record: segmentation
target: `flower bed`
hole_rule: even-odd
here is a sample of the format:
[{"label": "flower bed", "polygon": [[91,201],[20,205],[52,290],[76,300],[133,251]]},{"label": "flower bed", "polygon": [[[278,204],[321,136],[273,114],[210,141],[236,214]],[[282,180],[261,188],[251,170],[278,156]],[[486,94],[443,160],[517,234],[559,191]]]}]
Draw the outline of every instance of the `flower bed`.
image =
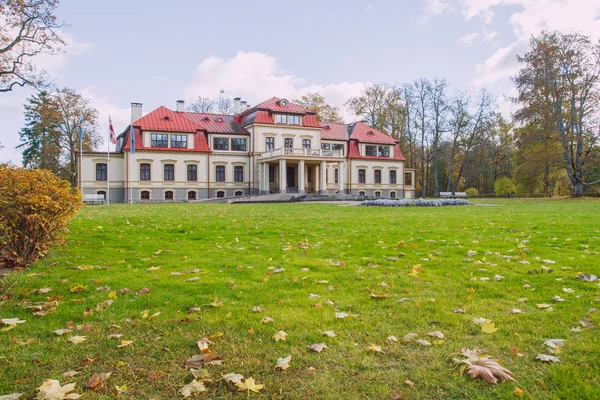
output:
[{"label": "flower bed", "polygon": [[464,199],[403,199],[399,200],[385,199],[377,199],[375,200],[366,200],[361,203],[362,206],[394,207],[430,207],[453,206],[469,205],[468,201]]}]

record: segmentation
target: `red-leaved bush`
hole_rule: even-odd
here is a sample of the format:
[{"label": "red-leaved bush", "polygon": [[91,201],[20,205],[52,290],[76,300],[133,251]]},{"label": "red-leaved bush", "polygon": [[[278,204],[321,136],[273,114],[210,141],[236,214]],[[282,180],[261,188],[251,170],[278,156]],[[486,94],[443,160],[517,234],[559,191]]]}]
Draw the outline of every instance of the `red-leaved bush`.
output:
[{"label": "red-leaved bush", "polygon": [[64,241],[63,234],[67,232],[67,224],[79,208],[83,205],[81,195],[77,189],[72,188],[69,182],[60,179],[51,172],[46,170],[31,170],[4,165],[0,165],[0,267],[16,268],[15,267],[25,268],[44,255],[53,244],[60,244]]}]

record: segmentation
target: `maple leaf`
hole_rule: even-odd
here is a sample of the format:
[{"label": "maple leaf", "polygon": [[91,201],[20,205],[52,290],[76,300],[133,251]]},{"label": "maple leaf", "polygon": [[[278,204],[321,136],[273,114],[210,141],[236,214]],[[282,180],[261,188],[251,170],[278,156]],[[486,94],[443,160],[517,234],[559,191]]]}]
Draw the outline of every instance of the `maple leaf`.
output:
[{"label": "maple leaf", "polygon": [[253,307],[251,311],[256,313],[264,311],[264,308],[262,307],[256,306],[254,307]]},{"label": "maple leaf", "polygon": [[222,375],[222,377],[225,381],[230,382],[236,384],[244,379],[243,375],[239,374],[231,373],[227,373],[229,374]]},{"label": "maple leaf", "polygon": [[85,387],[88,389],[93,389],[91,390],[97,391],[101,389],[112,373],[108,372],[109,373],[104,373],[98,374],[94,373],[93,375],[88,382],[87,382]]},{"label": "maple leaf", "polygon": [[432,331],[434,332],[430,332],[426,335],[433,337],[436,337],[442,339],[444,338],[444,334],[442,332],[436,331]]},{"label": "maple leaf", "polygon": [[542,309],[547,309],[552,307],[552,305],[551,304],[547,304],[543,303],[541,304],[536,304],[536,307]]},{"label": "maple leaf", "polygon": [[274,322],[274,319],[270,317],[267,316],[265,317],[260,321],[265,324],[267,323]]},{"label": "maple leaf", "polygon": [[206,365],[211,364],[220,364],[220,357],[214,353],[208,352],[197,355],[190,358],[186,361],[186,367],[191,368],[200,368]]},{"label": "maple leaf", "polygon": [[236,387],[237,385],[239,391],[247,391],[245,390],[252,391],[257,393],[265,386],[262,384],[256,384],[253,378],[252,377],[248,378],[243,382],[239,381],[240,382],[236,382]]},{"label": "maple leaf", "polygon": [[598,278],[596,275],[584,273],[582,273],[577,276],[577,278],[578,280],[586,282],[593,282],[599,279]]},{"label": "maple leaf", "polygon": [[548,339],[550,340],[546,340],[543,344],[543,346],[546,346],[553,350],[563,346],[565,342],[565,340],[563,339]]},{"label": "maple leaf", "polygon": [[488,321],[486,318],[473,318],[473,323],[481,325],[482,324]]},{"label": "maple leaf", "polygon": [[427,347],[432,345],[431,344],[430,342],[426,340],[423,340],[419,339],[421,340],[416,340],[415,342],[422,345]]},{"label": "maple leaf", "polygon": [[60,336],[64,334],[72,332],[72,330],[70,329],[59,329],[52,332],[58,336]]},{"label": "maple leaf", "polygon": [[521,389],[517,387],[516,387],[513,392],[517,397],[523,397],[524,393],[525,392]]},{"label": "maple leaf", "polygon": [[84,336],[72,336],[68,338],[69,341],[75,344],[78,344],[84,342],[87,338]]},{"label": "maple leaf", "polygon": [[282,370],[285,370],[290,367],[289,364],[290,363],[292,358],[291,355],[286,356],[288,357],[282,358],[278,358],[276,367],[274,368],[278,368]]},{"label": "maple leaf", "polygon": [[539,354],[536,356],[536,360],[539,360],[543,362],[560,362],[560,361],[559,357],[549,355],[545,354]]},{"label": "maple leaf", "polygon": [[121,348],[129,346],[133,343],[133,339],[132,341],[122,340],[120,345],[116,346],[119,348]]},{"label": "maple leaf", "polygon": [[37,388],[39,392],[35,400],[54,400],[73,399],[77,399],[82,396],[76,393],[70,393],[75,391],[75,387],[76,383],[67,384],[61,387],[59,380],[46,379],[41,386]]},{"label": "maple leaf", "polygon": [[336,337],[336,333],[335,335],[334,331],[330,330],[331,331],[324,331],[323,334],[324,335],[331,337]]},{"label": "maple leaf", "polygon": [[371,344],[368,349],[368,351],[375,352],[385,353],[381,350],[383,349],[379,346],[374,344]]},{"label": "maple leaf", "polygon": [[316,352],[320,353],[323,349],[328,348],[324,343],[316,343],[318,344],[314,344],[307,346],[307,348]]},{"label": "maple leaf", "polygon": [[391,335],[387,337],[387,340],[391,342],[398,342],[398,340],[395,336]]},{"label": "maple leaf", "polygon": [[[139,294],[146,294],[150,293],[151,290],[149,288],[145,287],[141,289],[136,293]],[[123,288],[122,290],[124,290]]]},{"label": "maple leaf", "polygon": [[509,314],[517,314],[522,313],[522,310],[514,308],[509,310]]},{"label": "maple leaf", "polygon": [[286,341],[287,336],[289,335],[283,331],[278,331],[278,332],[274,334],[273,339],[274,337],[275,341]]},{"label": "maple leaf", "polygon": [[206,391],[206,389],[203,382],[199,382],[195,379],[189,383],[185,385],[179,390],[179,394],[183,396],[185,398],[189,397],[193,394],[198,394]]},{"label": "maple leaf", "polygon": [[497,383],[499,378],[501,381],[514,380],[512,377],[512,372],[499,364],[499,360],[492,359],[482,356],[486,353],[476,348],[473,350],[463,348],[460,354],[466,358],[461,360],[454,358],[454,362],[466,364],[469,376],[473,379],[480,377],[486,382],[492,384]]},{"label": "maple leaf", "polygon": [[498,330],[495,326],[494,322],[492,322],[488,320],[482,324],[481,323],[481,328],[482,332],[487,334],[491,334],[497,331]]},{"label": "maple leaf", "polygon": [[107,337],[110,339],[119,339],[125,335],[121,334],[111,334]]},{"label": "maple leaf", "polygon": [[4,395],[0,395],[0,400],[16,400],[20,399],[23,394],[24,393],[10,393],[12,394]]},{"label": "maple leaf", "polygon": [[79,373],[80,372],[76,371],[70,370],[72,371],[68,371],[62,374],[62,376],[67,377],[72,377],[78,375]]},{"label": "maple leaf", "polygon": [[73,293],[79,292],[85,290],[85,287],[83,285],[79,284],[70,289],[70,292]]},{"label": "maple leaf", "polygon": [[9,331],[15,328],[17,324],[21,324],[27,321],[25,320],[21,320],[17,318],[11,318],[9,319],[1,319],[0,322],[2,322],[2,324],[7,325],[7,327],[0,329],[1,332],[4,332]]},{"label": "maple leaf", "polygon": [[594,326],[593,322],[591,320],[584,318],[583,319],[579,321],[580,325],[584,327],[591,328],[595,327]]},{"label": "maple leaf", "polygon": [[190,372],[194,378],[199,379],[202,381],[210,381],[210,375],[207,369],[192,369],[194,368],[190,369]]},{"label": "maple leaf", "polygon": [[49,293],[52,289],[48,287],[44,287],[39,289],[38,290],[38,294],[44,294]]}]

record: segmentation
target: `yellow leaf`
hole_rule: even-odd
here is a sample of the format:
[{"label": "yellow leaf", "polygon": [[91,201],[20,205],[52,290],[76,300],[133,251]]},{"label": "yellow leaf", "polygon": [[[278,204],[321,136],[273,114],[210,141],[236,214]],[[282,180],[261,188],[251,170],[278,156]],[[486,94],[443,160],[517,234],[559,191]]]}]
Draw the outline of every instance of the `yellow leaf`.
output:
[{"label": "yellow leaf", "polygon": [[523,390],[517,387],[518,388],[515,388],[513,393],[518,397],[523,397],[524,393]]},{"label": "yellow leaf", "polygon": [[482,333],[491,334],[497,331],[497,327],[496,329],[495,326],[494,322],[490,321],[485,321],[481,326]]},{"label": "yellow leaf", "polygon": [[262,384],[256,384],[253,378],[252,377],[248,378],[243,382],[237,382],[236,385],[237,386],[239,391],[243,391],[247,390],[252,391],[257,393],[265,386]]},{"label": "yellow leaf", "polygon": [[70,289],[70,292],[73,293],[79,292],[85,290],[85,287],[83,285],[79,284]]},{"label": "yellow leaf", "polygon": [[278,331],[278,332],[274,334],[273,338],[277,341],[285,341],[288,335],[283,331]]},{"label": "yellow leaf", "polygon": [[117,297],[117,292],[115,291],[111,291],[110,293],[109,291],[108,297],[109,299],[113,299]]},{"label": "yellow leaf", "polygon": [[122,340],[120,345],[116,346],[119,348],[130,346],[133,342],[133,341]]}]

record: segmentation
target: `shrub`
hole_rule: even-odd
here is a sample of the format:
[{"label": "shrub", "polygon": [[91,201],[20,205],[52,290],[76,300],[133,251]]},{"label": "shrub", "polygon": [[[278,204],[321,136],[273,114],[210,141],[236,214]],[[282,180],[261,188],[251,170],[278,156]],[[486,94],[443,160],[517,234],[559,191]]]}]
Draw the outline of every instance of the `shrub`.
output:
[{"label": "shrub", "polygon": [[515,194],[516,188],[512,180],[506,177],[503,177],[496,180],[494,184],[494,189],[496,196],[503,197],[509,197]]},{"label": "shrub", "polygon": [[464,199],[421,199],[404,199],[396,200],[388,199],[366,200],[361,203],[362,206],[396,207],[410,207],[414,206],[419,207],[433,207],[448,206],[469,205],[468,201]]},{"label": "shrub", "polygon": [[63,242],[62,234],[67,232],[67,224],[78,209],[83,205],[81,194],[77,190],[72,188],[69,182],[57,178],[52,172],[45,170],[30,170],[0,165],[0,266],[12,268],[19,267],[24,268],[31,264],[46,253],[52,244]]},{"label": "shrub", "polygon": [[467,188],[465,191],[467,196],[470,197],[477,197],[479,194],[478,190],[475,188]]}]

